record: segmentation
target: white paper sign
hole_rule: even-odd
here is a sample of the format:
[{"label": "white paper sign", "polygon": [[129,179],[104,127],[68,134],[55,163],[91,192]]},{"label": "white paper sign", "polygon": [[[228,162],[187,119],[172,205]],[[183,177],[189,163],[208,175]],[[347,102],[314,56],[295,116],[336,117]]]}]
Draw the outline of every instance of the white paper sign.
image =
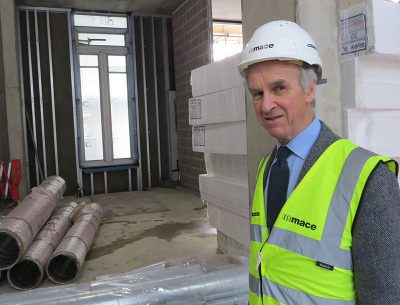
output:
[{"label": "white paper sign", "polygon": [[190,98],[189,101],[189,118],[192,119],[201,119],[201,99]]},{"label": "white paper sign", "polygon": [[194,125],[192,134],[193,140],[193,145],[196,146],[204,146],[205,144],[205,126],[195,126]]},{"label": "white paper sign", "polygon": [[346,18],[340,21],[341,48],[341,55],[347,54],[367,49],[366,48],[367,39],[366,35],[365,16],[362,14]]}]

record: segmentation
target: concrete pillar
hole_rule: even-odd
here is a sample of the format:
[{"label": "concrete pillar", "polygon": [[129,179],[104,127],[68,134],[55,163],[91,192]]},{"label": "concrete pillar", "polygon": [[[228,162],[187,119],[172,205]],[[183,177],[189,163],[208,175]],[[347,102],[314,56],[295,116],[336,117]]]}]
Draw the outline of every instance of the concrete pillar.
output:
[{"label": "concrete pillar", "polygon": [[295,0],[281,0],[277,1],[265,0],[242,0],[242,25],[243,37],[244,43],[247,43],[256,28],[265,23],[270,21],[277,20],[288,20],[295,21],[296,13],[296,9]]},{"label": "concrete pillar", "polygon": [[[270,21],[283,19],[288,20],[295,21],[296,11],[295,0],[289,0],[271,1],[269,0],[242,0],[242,22],[244,43],[247,43],[256,28],[265,23]],[[259,123],[255,115],[249,94],[247,93],[247,100],[246,104],[247,118],[246,126],[247,130],[248,174],[250,199],[252,199],[254,191],[257,165],[261,157],[271,151],[276,142]]]},{"label": "concrete pillar", "polygon": [[9,144],[10,159],[20,159],[22,163],[22,170],[23,178],[20,185],[20,194],[23,199],[27,192],[27,173],[25,164],[23,130],[22,123],[21,100],[19,73],[18,51],[17,44],[18,39],[17,35],[15,2],[12,0],[0,0],[0,13],[1,31],[3,51],[4,72],[5,92],[7,115],[8,136]]},{"label": "concrete pillar", "polygon": [[[340,59],[339,50],[339,31],[338,27],[339,23],[339,1],[323,0],[318,1],[310,0],[297,0],[296,22],[308,31],[315,41],[319,51],[323,64],[323,77],[327,79],[329,83],[317,86],[316,105],[316,114],[318,118],[322,120],[338,134],[343,136],[344,124],[341,97]],[[314,12],[324,12],[317,14]]]}]

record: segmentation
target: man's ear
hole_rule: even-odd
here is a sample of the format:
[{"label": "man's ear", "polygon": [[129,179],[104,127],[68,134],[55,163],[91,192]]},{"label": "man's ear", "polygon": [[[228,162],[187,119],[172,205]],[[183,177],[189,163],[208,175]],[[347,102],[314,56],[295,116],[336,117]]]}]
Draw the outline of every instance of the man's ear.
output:
[{"label": "man's ear", "polygon": [[316,92],[316,80],[313,80],[309,89],[307,90],[306,95],[306,99],[307,103],[312,103],[314,99]]}]

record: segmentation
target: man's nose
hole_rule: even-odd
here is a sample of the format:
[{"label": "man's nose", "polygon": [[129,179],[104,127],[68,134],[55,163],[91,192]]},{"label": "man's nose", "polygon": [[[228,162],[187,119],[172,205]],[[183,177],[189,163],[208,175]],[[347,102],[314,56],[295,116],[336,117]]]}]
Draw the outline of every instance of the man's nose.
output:
[{"label": "man's nose", "polygon": [[269,93],[264,92],[262,100],[261,108],[263,112],[268,112],[272,110],[276,105],[276,101],[274,95]]}]

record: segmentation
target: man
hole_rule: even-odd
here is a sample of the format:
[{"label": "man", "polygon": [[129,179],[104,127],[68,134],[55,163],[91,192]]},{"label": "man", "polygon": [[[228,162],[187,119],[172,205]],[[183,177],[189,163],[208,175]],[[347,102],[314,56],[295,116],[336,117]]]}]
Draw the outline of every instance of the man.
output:
[{"label": "man", "polygon": [[320,305],[371,305],[400,304],[400,194],[397,180],[398,166],[396,162],[388,158],[374,154],[336,135],[321,121],[315,118],[314,110],[316,87],[322,76],[322,63],[313,39],[297,24],[287,21],[275,21],[266,24],[257,29],[243,52],[243,59],[238,69],[246,79],[258,120],[271,136],[277,140],[277,145],[270,155],[261,159],[258,167],[256,187],[252,205],[251,226],[249,292],[249,304]]}]

